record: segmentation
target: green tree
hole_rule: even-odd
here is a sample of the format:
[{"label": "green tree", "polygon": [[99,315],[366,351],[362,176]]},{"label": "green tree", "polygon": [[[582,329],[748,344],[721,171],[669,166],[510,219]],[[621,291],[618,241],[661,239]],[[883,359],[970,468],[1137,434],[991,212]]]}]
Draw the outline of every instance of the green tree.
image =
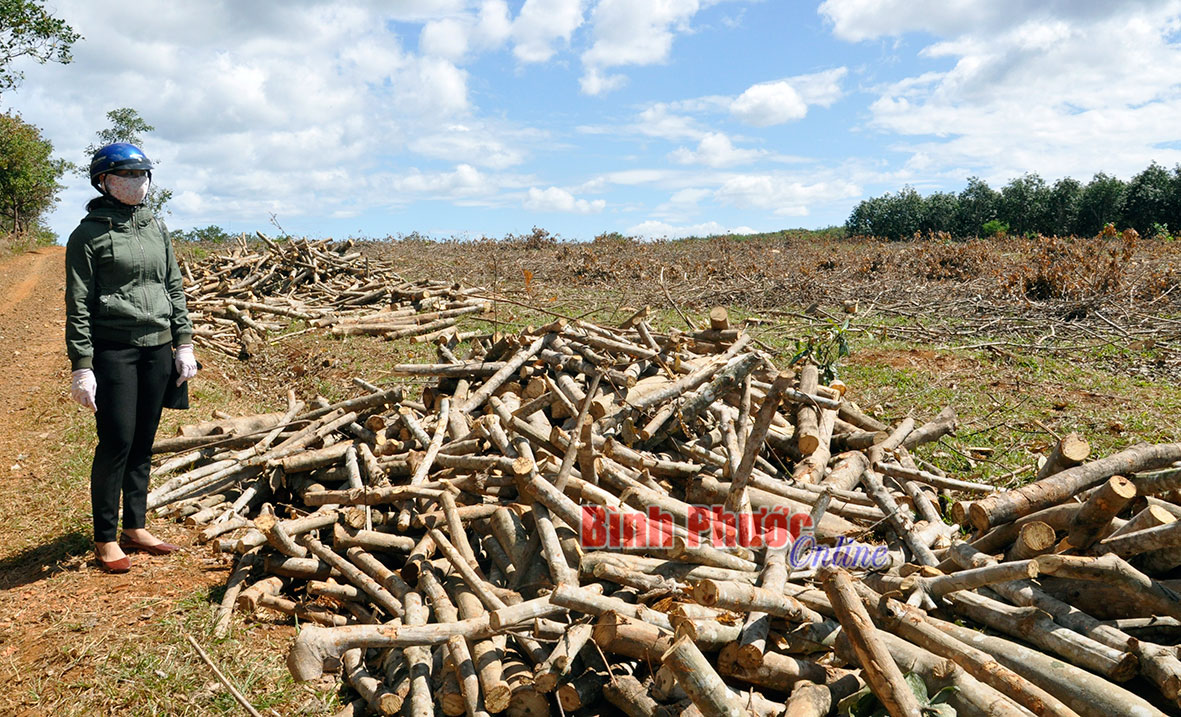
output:
[{"label": "green tree", "polygon": [[[106,116],[112,126],[97,133],[97,141],[86,148],[86,166],[81,172],[89,178],[89,162],[95,152],[102,147],[112,143],[123,142],[142,147],[145,135],[154,131],[155,127],[147,123],[134,109],[125,107],[109,111]],[[166,212],[166,204],[171,199],[172,191],[156,184],[153,178],[145,204],[156,214]]]},{"label": "green tree", "polygon": [[[1124,202],[1122,216],[1124,223],[1134,229],[1142,236],[1152,236],[1154,224],[1169,224],[1171,204],[1175,201],[1172,178],[1168,170],[1153,161],[1146,169],[1134,176],[1128,184]],[[1180,228],[1173,224],[1171,228]]]},{"label": "green tree", "polygon": [[925,199],[909,184],[896,194],[889,193],[862,201],[854,208],[845,224],[847,235],[875,236],[897,241],[909,238],[917,233],[932,231],[948,231],[954,222],[958,201],[955,194],[936,192]]},{"label": "green tree", "polygon": [[925,206],[923,198],[913,187],[907,185],[895,195],[891,196],[887,206],[886,221],[882,235],[894,240],[900,240],[908,238],[921,231]]},{"label": "green tree", "polygon": [[959,194],[959,204],[953,234],[962,237],[970,237],[979,236],[985,223],[997,218],[997,211],[1000,195],[983,180],[977,177],[969,177],[967,186]]},{"label": "green tree", "polygon": [[58,180],[71,166],[67,161],[52,159],[53,145],[42,137],[39,128],[25,122],[15,113],[0,114],[0,213],[7,228],[14,233],[24,233],[38,226],[41,216],[56,203],[59,189]]},{"label": "green tree", "polygon": [[1021,177],[1012,179],[1001,191],[997,209],[998,219],[1008,225],[1013,233],[1020,235],[1036,232],[1046,234],[1052,233],[1048,219],[1049,200],[1051,191],[1042,178],[1035,173],[1027,173]]},{"label": "green tree", "polygon": [[879,211],[878,205],[881,201],[877,198],[871,198],[860,202],[855,206],[845,224],[846,233],[850,236],[873,236],[874,219]]},{"label": "green tree", "polygon": [[1082,186],[1080,182],[1070,177],[1066,177],[1055,182],[1051,189],[1048,204],[1047,218],[1050,226],[1049,231],[1042,231],[1044,235],[1066,236],[1070,234],[1076,222],[1078,211],[1079,198],[1082,191]]},{"label": "green tree", "polygon": [[923,232],[942,232],[953,233],[959,202],[957,195],[949,192],[935,192],[925,198],[921,226]]},{"label": "green tree", "polygon": [[1171,232],[1175,235],[1181,236],[1181,162],[1173,170],[1171,181],[1171,198],[1165,220]]},{"label": "green tree", "polygon": [[1125,183],[1119,179],[1100,172],[1095,175],[1082,191],[1079,198],[1077,215],[1073,233],[1082,236],[1097,236],[1106,224],[1111,223],[1118,227],[1123,225],[1122,216],[1124,200],[1127,190]]},{"label": "green tree", "polygon": [[132,108],[120,108],[109,111],[106,115],[112,126],[97,133],[98,142],[88,146],[86,151],[89,156],[102,147],[117,142],[124,142],[136,145],[142,144],[144,135],[155,130],[154,126],[150,125]]},{"label": "green tree", "polygon": [[11,69],[12,61],[22,57],[29,57],[41,63],[52,61],[65,64],[71,62],[70,48],[81,36],[62,20],[54,17],[43,8],[41,0],[0,0],[0,93],[16,88],[23,81],[23,74]]},{"label": "green tree", "polygon": [[194,228],[186,232],[173,230],[171,233],[173,240],[219,243],[228,241],[233,237],[218,225],[210,225],[202,228]]}]

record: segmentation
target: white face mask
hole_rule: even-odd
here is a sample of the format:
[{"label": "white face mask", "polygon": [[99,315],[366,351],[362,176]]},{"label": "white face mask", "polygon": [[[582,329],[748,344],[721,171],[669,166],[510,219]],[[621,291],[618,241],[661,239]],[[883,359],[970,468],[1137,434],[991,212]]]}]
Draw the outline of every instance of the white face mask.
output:
[{"label": "white face mask", "polygon": [[146,175],[141,177],[122,177],[108,173],[105,177],[105,185],[107,192],[117,200],[125,204],[133,206],[141,204],[147,196],[149,184],[149,179]]}]

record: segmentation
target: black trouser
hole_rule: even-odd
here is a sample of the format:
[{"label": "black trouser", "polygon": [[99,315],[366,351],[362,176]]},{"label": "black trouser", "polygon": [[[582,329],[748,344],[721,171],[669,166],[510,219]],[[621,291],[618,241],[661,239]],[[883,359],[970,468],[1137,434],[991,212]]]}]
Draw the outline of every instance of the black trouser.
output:
[{"label": "black trouser", "polygon": [[154,347],[138,347],[117,343],[96,341],[94,346],[93,369],[96,380],[96,421],[98,440],[91,472],[91,493],[95,542],[108,542],[116,540],[120,493],[123,500],[123,530],[144,528],[152,446],[161,415],[165,386],[171,375],[173,357],[170,343]]}]

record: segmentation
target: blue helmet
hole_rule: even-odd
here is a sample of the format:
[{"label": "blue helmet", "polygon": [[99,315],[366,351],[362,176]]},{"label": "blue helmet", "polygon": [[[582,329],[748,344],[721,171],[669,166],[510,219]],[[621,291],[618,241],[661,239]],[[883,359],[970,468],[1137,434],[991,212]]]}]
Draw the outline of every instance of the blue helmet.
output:
[{"label": "blue helmet", "polygon": [[102,174],[117,170],[145,170],[149,172],[149,177],[153,166],[143,151],[134,145],[120,142],[107,145],[94,152],[90,166],[90,176],[92,186],[99,190],[99,178]]}]

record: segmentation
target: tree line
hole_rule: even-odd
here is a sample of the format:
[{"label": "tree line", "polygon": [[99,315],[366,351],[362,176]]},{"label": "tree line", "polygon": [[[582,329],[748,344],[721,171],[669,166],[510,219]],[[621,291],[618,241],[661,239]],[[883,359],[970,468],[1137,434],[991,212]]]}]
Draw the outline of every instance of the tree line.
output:
[{"label": "tree line", "polygon": [[1049,184],[1035,173],[1025,174],[996,191],[978,177],[971,177],[961,192],[934,192],[924,197],[912,187],[861,201],[851,213],[844,227],[850,236],[872,236],[899,240],[921,234],[944,232],[958,238],[1004,234],[1058,236],[1095,236],[1111,223],[1117,230],[1134,229],[1142,236],[1169,236],[1171,232],[1181,232],[1181,164],[1170,170],[1154,162],[1127,181],[1099,172],[1086,184],[1068,177]]},{"label": "tree line", "polygon": [[[52,144],[42,136],[40,129],[24,121],[15,112],[0,113],[0,233],[26,234],[40,230],[40,218],[56,201],[60,178],[75,166],[70,162],[54,158]],[[23,74],[12,67],[18,58],[29,58],[42,63],[49,62],[70,63],[70,47],[82,37],[62,20],[54,17],[36,0],[0,0],[0,94],[17,88],[23,80]]]}]

